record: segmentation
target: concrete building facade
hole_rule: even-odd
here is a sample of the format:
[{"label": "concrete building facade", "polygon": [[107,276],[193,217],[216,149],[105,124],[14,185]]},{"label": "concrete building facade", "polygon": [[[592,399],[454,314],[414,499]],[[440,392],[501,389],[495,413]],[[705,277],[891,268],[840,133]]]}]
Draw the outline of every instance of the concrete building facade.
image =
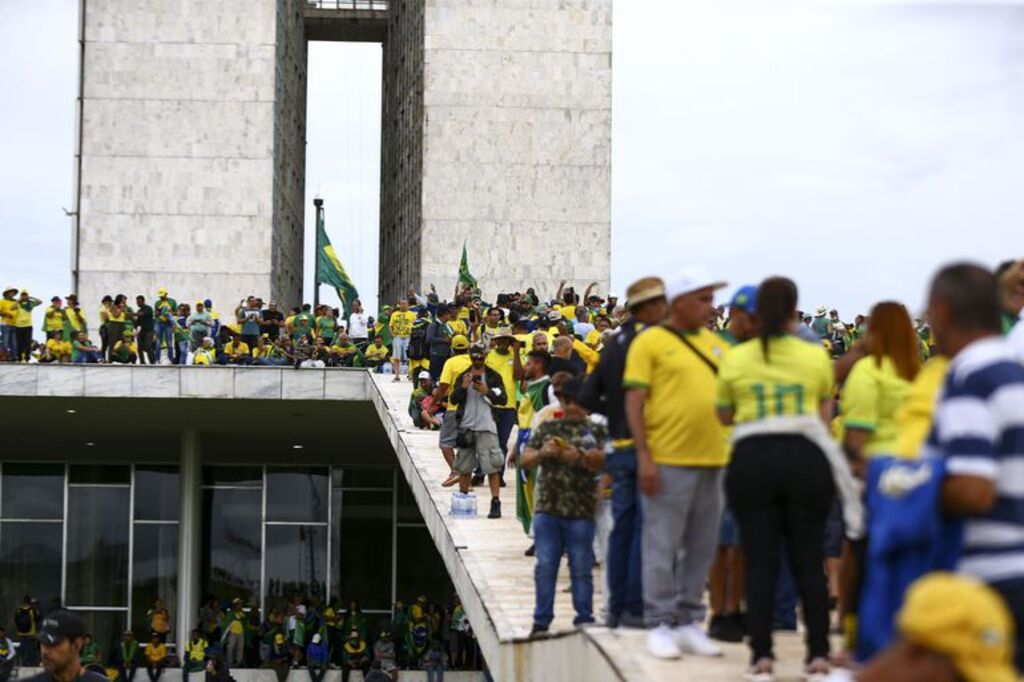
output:
[{"label": "concrete building facade", "polygon": [[[196,0],[81,0],[81,70],[72,283],[90,315],[103,294],[153,295],[163,285],[181,302],[209,296],[221,310],[230,310],[249,292],[288,306],[312,297],[302,289],[305,164],[306,48],[308,39],[378,41],[384,48],[380,248],[380,293],[384,301],[395,299],[406,286],[436,284],[444,296],[454,285],[462,243],[468,244],[473,272],[485,285],[485,293],[536,286],[545,293],[563,276],[581,287],[592,281],[608,284],[610,245],[611,0],[400,0],[365,2],[304,2],[300,0],[228,0],[213,4]],[[550,248],[568,243],[585,244],[585,249]]]}]

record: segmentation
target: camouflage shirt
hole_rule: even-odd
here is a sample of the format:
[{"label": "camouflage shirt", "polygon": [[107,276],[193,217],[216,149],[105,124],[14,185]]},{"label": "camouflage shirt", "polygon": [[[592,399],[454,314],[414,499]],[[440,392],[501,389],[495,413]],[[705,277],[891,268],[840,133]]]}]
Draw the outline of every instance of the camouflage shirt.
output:
[{"label": "camouflage shirt", "polygon": [[[581,461],[571,463],[558,459],[544,459],[538,467],[535,512],[566,518],[578,518],[593,519],[596,515],[597,481],[600,473],[587,469]],[[585,452],[593,449],[604,450],[606,435],[605,428],[589,420],[574,420],[556,417],[545,422],[532,431],[528,444],[529,448],[540,450],[548,439],[559,438],[567,444]]]}]

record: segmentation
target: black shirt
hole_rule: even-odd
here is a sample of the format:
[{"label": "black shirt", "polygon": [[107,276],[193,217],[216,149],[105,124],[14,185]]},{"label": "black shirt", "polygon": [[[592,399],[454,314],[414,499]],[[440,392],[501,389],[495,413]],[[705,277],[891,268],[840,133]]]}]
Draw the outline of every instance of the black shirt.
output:
[{"label": "black shirt", "polygon": [[[108,678],[104,676],[83,667],[77,680],[80,682],[109,682]],[[34,676],[21,680],[21,682],[56,682],[55,678],[47,671],[45,671]]]},{"label": "black shirt", "polygon": [[603,414],[608,418],[608,426],[609,436],[613,439],[626,439],[631,437],[625,413],[625,392],[622,382],[628,349],[640,330],[639,325],[632,323],[625,323],[621,329],[605,341],[597,367],[585,380],[583,390],[579,398],[580,404],[592,412]]},{"label": "black shirt", "polygon": [[283,322],[285,318],[281,311],[271,311],[270,309],[261,311],[261,318],[264,323],[260,327],[261,333],[266,335],[272,340],[278,339],[280,330],[280,326],[264,324],[272,321]]},{"label": "black shirt", "polygon": [[144,332],[152,332],[154,329],[154,314],[153,309],[149,304],[140,305],[135,312],[135,326]]}]

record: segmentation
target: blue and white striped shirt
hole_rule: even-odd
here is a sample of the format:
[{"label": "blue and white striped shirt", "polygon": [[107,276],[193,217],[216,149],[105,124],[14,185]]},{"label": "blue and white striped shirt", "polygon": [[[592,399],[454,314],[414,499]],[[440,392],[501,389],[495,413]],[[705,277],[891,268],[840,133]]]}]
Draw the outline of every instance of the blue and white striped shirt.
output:
[{"label": "blue and white striped shirt", "polygon": [[1002,337],[991,337],[974,342],[962,350],[952,361],[939,402],[927,450],[945,457],[949,474],[986,478],[994,482],[997,494],[996,504],[985,515],[966,519],[963,555],[957,569],[989,583],[1001,583],[1024,580],[1024,367],[1016,359],[1012,348]]}]

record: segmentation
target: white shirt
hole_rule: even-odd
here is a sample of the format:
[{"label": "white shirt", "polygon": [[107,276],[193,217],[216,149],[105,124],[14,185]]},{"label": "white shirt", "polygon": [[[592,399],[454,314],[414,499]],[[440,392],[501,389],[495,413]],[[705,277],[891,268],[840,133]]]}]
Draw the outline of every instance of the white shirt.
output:
[{"label": "white shirt", "polygon": [[368,316],[364,313],[352,313],[349,318],[348,323],[348,333],[351,338],[368,338]]}]

